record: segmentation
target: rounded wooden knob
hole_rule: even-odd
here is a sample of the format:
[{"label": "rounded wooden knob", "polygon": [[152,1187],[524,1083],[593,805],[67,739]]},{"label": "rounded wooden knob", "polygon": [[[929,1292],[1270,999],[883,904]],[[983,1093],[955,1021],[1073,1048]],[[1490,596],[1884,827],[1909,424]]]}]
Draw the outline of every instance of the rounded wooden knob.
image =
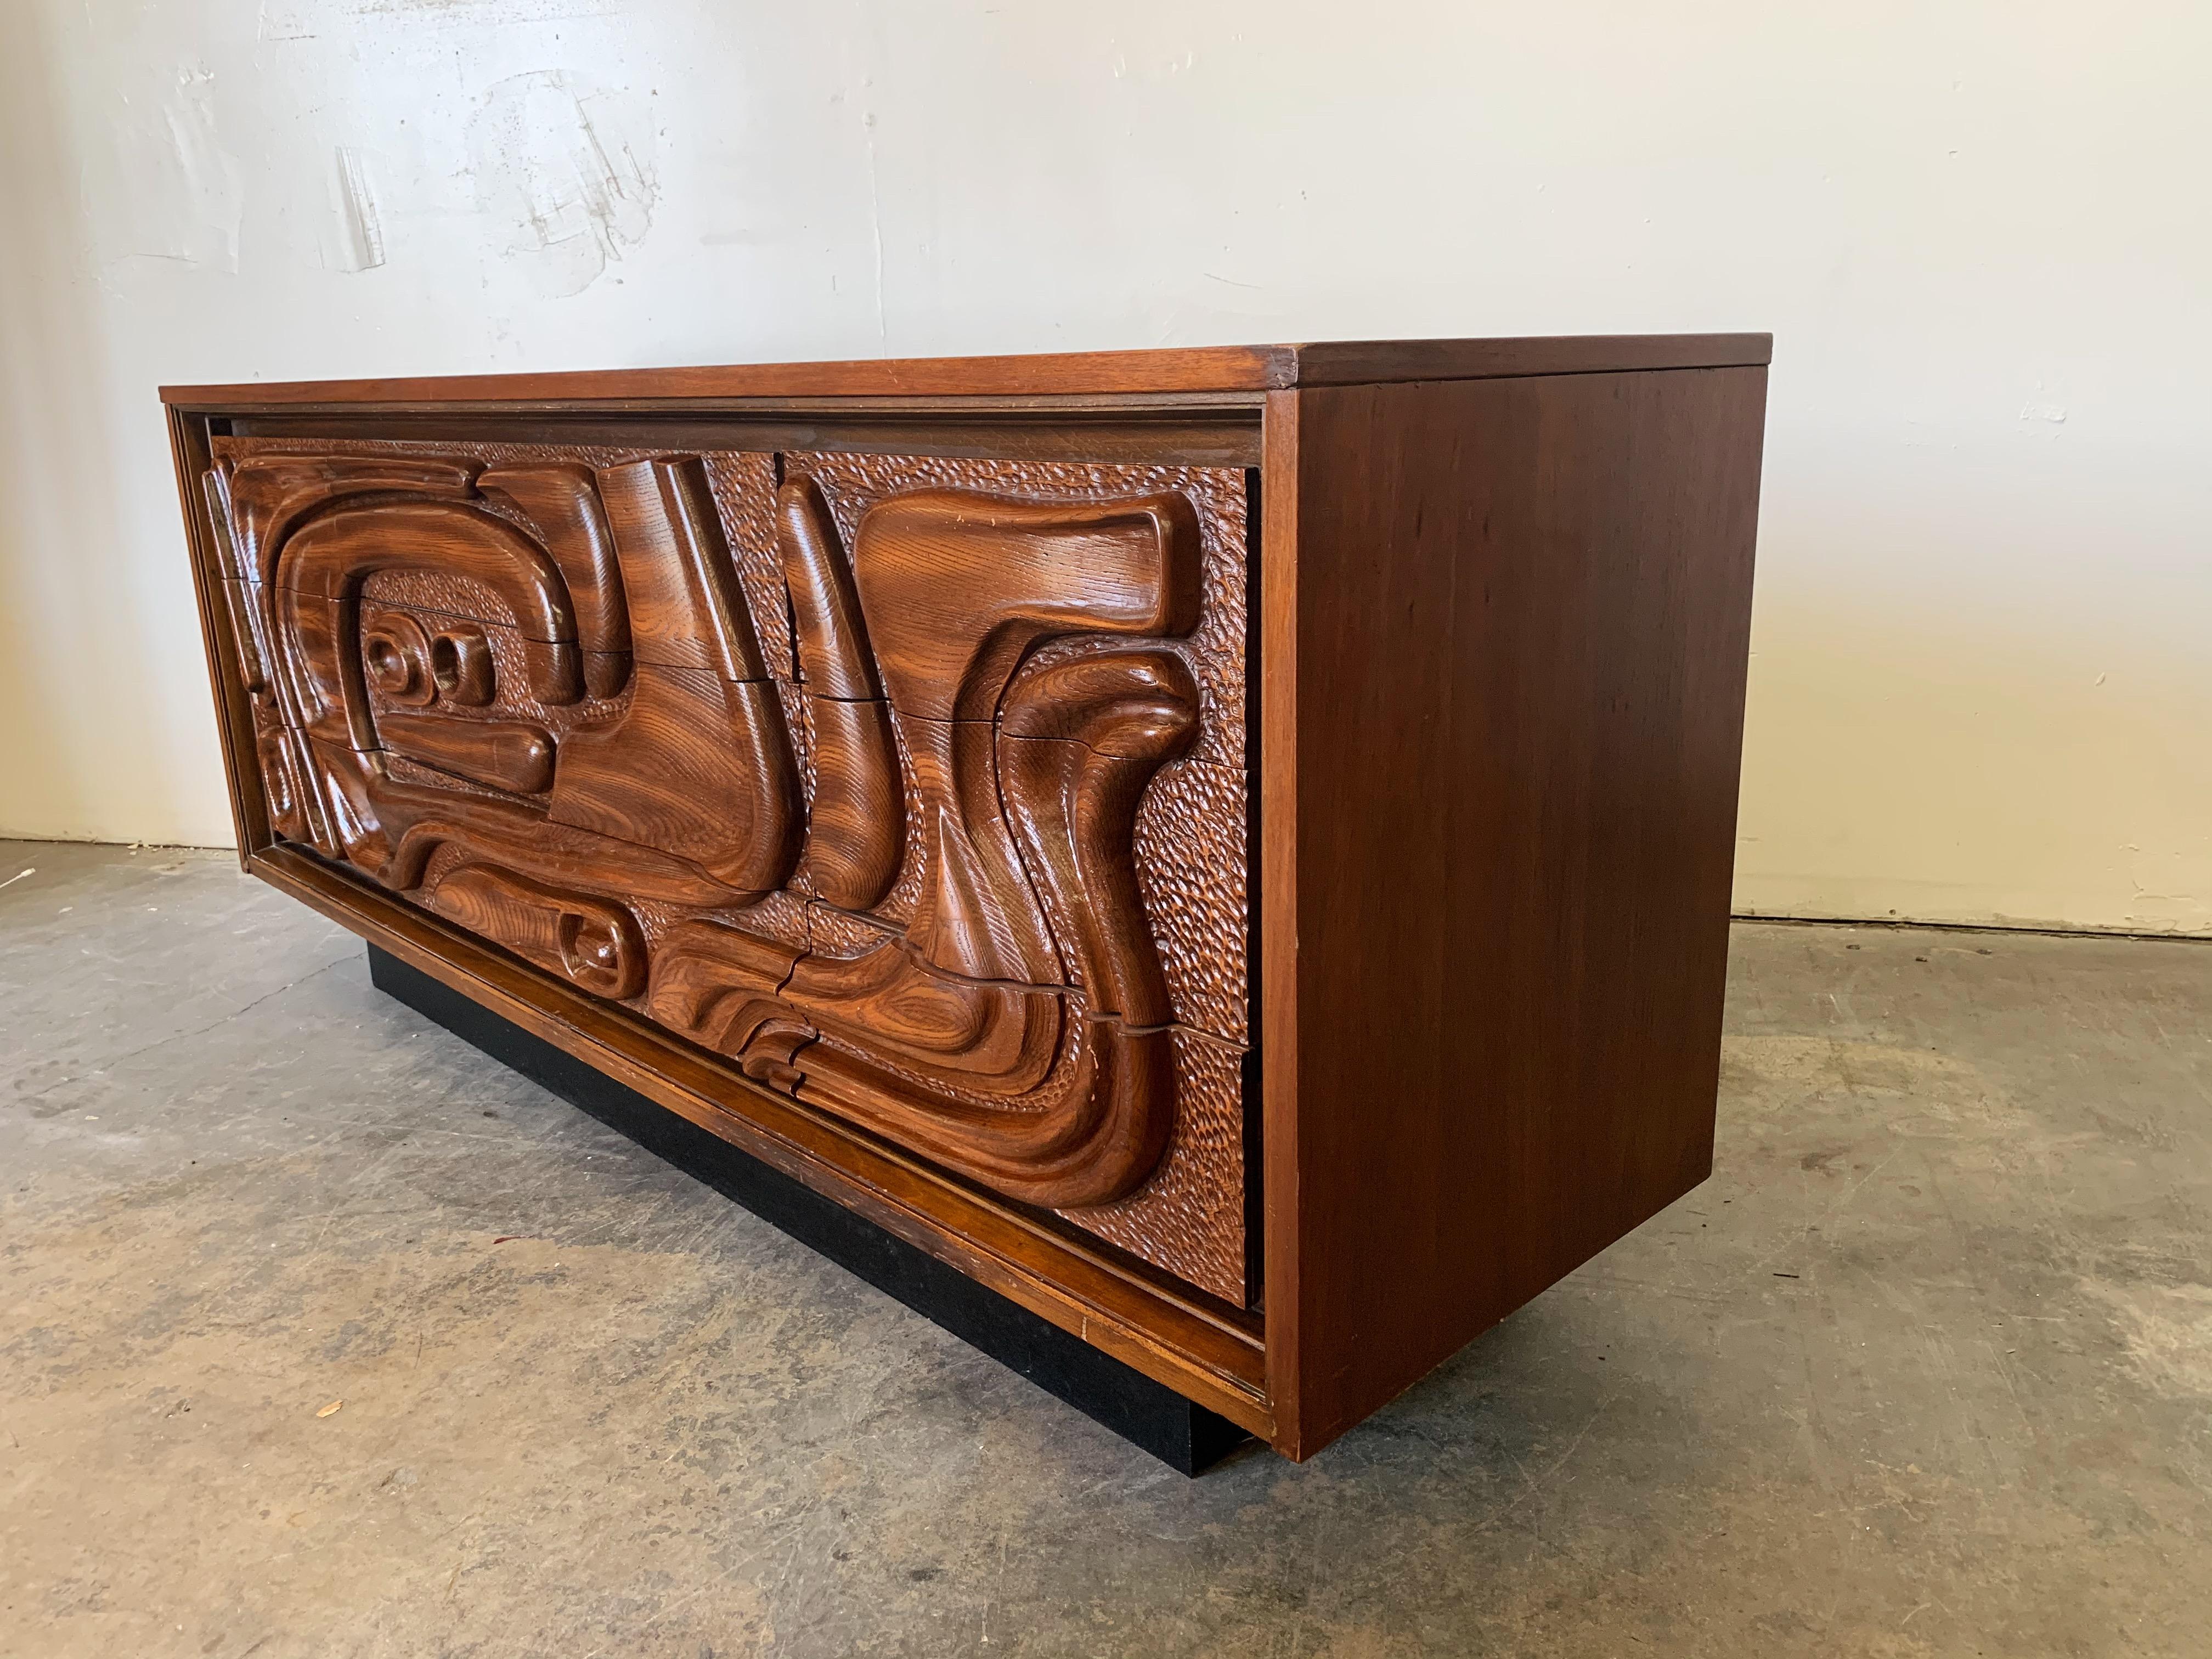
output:
[{"label": "rounded wooden knob", "polygon": [[573,910],[562,914],[556,927],[562,966],[574,983],[592,994],[619,999],[635,995],[642,988],[644,977],[643,943],[626,914],[613,909],[593,907],[593,915]]},{"label": "rounded wooden knob", "polygon": [[429,668],[438,692],[457,704],[478,707],[492,701],[495,689],[495,670],[489,644],[483,631],[471,623],[443,629],[429,641]]},{"label": "rounded wooden knob", "polygon": [[410,617],[387,612],[363,627],[362,640],[363,662],[372,686],[391,701],[409,705],[423,705],[434,701],[438,692],[431,672],[431,646],[421,626]]}]

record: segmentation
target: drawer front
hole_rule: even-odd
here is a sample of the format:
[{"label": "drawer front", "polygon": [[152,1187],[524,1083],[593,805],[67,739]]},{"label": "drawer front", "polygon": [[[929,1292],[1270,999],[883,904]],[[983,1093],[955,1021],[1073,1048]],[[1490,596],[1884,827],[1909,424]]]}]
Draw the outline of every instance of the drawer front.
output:
[{"label": "drawer front", "polygon": [[888,1139],[1006,1198],[1040,1207],[1216,1297],[1247,1304],[1248,799],[1245,727],[1248,475],[1241,469],[799,452],[647,453],[547,446],[216,437],[205,489],[270,816],[277,833],[721,1055],[750,1079]]}]

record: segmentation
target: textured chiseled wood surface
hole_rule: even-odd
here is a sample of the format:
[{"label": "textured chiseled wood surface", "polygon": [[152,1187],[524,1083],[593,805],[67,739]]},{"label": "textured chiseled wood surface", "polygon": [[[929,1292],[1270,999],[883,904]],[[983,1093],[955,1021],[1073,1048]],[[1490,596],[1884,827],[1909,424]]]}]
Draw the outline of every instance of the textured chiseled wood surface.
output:
[{"label": "textured chiseled wood surface", "polygon": [[1056,1208],[1073,1224],[1230,1301],[1245,1301],[1245,474],[1235,470],[808,453],[674,455],[569,447],[216,438],[206,492],[274,827],[591,992],[626,1004],[730,1057],[749,1077],[897,1140],[1011,1198]]}]

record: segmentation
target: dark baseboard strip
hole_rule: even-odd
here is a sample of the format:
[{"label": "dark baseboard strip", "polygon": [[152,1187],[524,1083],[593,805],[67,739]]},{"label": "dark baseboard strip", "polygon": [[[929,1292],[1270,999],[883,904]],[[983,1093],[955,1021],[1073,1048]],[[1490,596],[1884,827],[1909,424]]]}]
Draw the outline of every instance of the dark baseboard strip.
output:
[{"label": "dark baseboard strip", "polygon": [[792,1178],[373,945],[368,949],[374,986],[773,1224],[1186,1475],[1199,1474],[1250,1437],[1243,1429],[1102,1352]]}]

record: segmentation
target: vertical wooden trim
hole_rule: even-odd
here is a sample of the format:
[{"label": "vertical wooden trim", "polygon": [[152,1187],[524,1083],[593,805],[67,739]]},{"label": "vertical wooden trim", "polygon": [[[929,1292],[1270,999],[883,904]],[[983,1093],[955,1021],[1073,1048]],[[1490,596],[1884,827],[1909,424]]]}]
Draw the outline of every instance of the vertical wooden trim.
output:
[{"label": "vertical wooden trim", "polygon": [[1259,605],[1261,708],[1258,783],[1261,805],[1261,1164],[1267,1391],[1277,1428],[1275,1448],[1293,1458],[1301,1456],[1298,1374],[1300,1332],[1297,870],[1297,801],[1298,432],[1299,392],[1279,392],[1267,395],[1263,416]]},{"label": "vertical wooden trim", "polygon": [[209,417],[172,407],[166,410],[220,742],[222,749],[238,854],[242,870],[255,852],[274,842],[262,788],[251,704],[239,675],[235,652],[228,638],[230,623],[202,485],[203,475],[212,464]]}]

